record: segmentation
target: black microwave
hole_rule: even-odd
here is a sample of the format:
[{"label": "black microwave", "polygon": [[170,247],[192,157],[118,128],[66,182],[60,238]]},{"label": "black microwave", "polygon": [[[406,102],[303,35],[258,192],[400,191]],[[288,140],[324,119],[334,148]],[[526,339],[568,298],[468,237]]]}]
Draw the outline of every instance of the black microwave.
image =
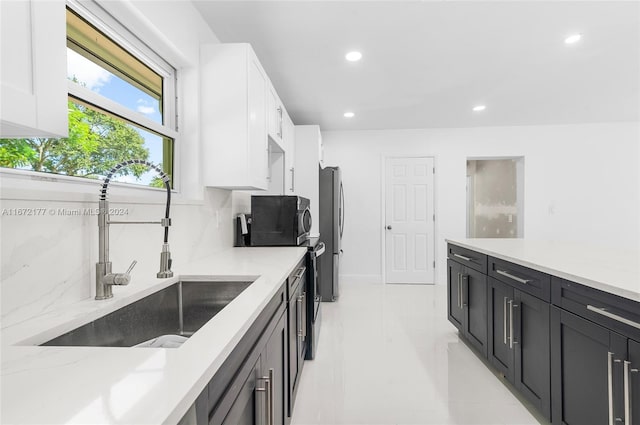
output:
[{"label": "black microwave", "polygon": [[308,239],[311,228],[310,200],[306,198],[297,196],[287,196],[253,195],[251,199],[251,214],[252,218],[251,235],[251,246],[298,246]]}]

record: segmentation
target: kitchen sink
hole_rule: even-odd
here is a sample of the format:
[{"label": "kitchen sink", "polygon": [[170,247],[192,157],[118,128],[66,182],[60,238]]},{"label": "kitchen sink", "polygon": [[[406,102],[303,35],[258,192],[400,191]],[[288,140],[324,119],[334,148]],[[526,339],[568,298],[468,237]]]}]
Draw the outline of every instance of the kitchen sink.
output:
[{"label": "kitchen sink", "polygon": [[46,342],[40,345],[47,346],[91,346],[114,347],[131,347],[165,335],[174,335],[188,337],[192,335],[234,299],[255,280],[244,279],[234,280],[198,280],[194,279],[181,281],[84,325]]}]

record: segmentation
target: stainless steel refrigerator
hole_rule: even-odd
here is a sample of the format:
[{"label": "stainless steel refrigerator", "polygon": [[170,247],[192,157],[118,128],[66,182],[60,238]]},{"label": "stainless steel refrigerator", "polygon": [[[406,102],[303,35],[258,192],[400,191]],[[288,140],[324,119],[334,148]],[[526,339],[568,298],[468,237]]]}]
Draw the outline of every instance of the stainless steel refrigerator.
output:
[{"label": "stainless steel refrigerator", "polygon": [[341,240],[344,229],[344,192],[341,180],[340,167],[326,167],[319,170],[319,205],[320,237],[326,247],[326,253],[321,263],[320,282],[320,294],[322,301],[337,301],[339,294],[339,278],[340,258],[342,253]]}]

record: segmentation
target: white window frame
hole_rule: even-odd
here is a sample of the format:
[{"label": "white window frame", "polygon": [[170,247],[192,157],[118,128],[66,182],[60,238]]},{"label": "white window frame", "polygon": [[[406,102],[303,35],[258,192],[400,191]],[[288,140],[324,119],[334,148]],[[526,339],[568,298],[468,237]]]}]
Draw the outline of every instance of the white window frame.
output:
[{"label": "white window frame", "polygon": [[[121,117],[135,125],[145,128],[161,136],[173,138],[173,155],[172,174],[174,186],[171,192],[180,193],[180,157],[177,106],[177,70],[152,50],[148,46],[93,0],[82,1],[76,0],[67,0],[67,6],[162,77],[163,81],[163,123],[159,123],[141,114],[72,81],[68,80],[68,95],[72,98],[76,98]],[[35,197],[47,192],[46,200],[87,200],[81,193],[94,193],[94,187],[101,185],[103,181],[68,175],[16,169],[0,168],[0,187],[5,195],[15,200],[19,192],[25,195],[24,190],[33,190]],[[113,187],[124,195],[123,202],[138,200],[141,195],[151,202],[162,202],[164,198],[164,189],[128,183],[112,182]],[[27,195],[23,199],[32,197]]]}]

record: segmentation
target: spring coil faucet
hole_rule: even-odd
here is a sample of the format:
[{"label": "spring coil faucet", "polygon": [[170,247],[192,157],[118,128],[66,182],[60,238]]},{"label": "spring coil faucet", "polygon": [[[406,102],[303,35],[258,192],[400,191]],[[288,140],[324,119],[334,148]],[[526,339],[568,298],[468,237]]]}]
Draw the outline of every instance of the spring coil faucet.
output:
[{"label": "spring coil faucet", "polygon": [[[170,203],[171,197],[170,178],[158,165],[139,159],[132,159],[118,164],[109,171],[100,190],[98,219],[99,233],[99,258],[96,264],[96,300],[113,298],[112,285],[128,285],[131,279],[130,273],[138,261],[133,261],[126,273],[112,273],[112,264],[109,260],[109,224],[160,224],[164,229],[164,240],[160,260],[160,269],[157,274],[157,278],[168,278],[173,276],[171,269],[171,256],[168,241],[169,228],[171,224],[170,213]],[[165,185],[167,193],[165,215],[160,221],[111,221],[109,214],[109,204],[107,198],[107,192],[112,176],[122,168],[131,165],[144,165],[156,171]]]}]

